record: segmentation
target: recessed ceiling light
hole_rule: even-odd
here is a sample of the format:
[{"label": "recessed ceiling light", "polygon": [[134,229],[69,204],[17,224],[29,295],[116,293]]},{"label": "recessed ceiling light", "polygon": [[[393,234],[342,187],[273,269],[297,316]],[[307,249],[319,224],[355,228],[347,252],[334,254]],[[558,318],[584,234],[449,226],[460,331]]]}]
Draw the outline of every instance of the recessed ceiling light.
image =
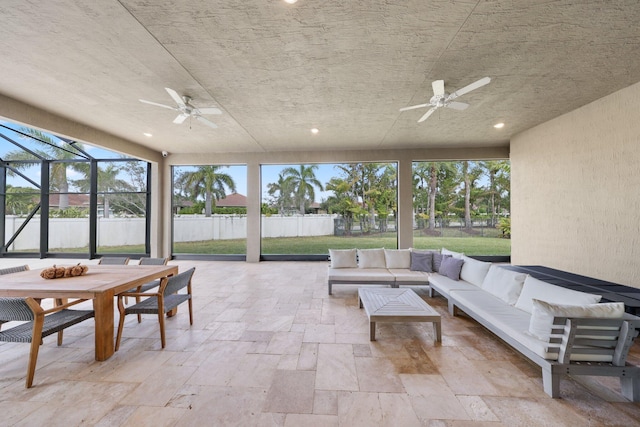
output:
[{"label": "recessed ceiling light", "polygon": [[144,132],[144,134],[143,132],[144,136],[148,137],[152,137],[153,136],[152,134],[148,132]]},{"label": "recessed ceiling light", "polygon": [[297,2],[297,0],[284,0],[285,2],[289,4],[293,4]]},{"label": "recessed ceiling light", "polygon": [[498,123],[494,125],[494,128],[499,129],[504,127],[506,125],[503,123]]},{"label": "recessed ceiling light", "polygon": [[320,133],[318,132],[320,131],[316,128],[312,128],[311,131],[311,133],[316,134]]}]

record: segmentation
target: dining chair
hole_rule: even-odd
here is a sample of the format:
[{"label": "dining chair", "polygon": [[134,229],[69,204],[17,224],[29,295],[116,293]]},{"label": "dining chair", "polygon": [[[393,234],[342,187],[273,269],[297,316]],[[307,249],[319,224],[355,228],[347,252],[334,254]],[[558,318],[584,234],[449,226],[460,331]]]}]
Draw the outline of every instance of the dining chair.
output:
[{"label": "dining chair", "polygon": [[28,297],[26,298],[0,298],[0,320],[4,322],[15,321],[26,322],[0,332],[0,341],[7,342],[14,342],[31,343],[26,380],[26,389],[32,386],[39,349],[44,337],[58,333],[58,345],[62,344],[62,330],[95,316],[94,310],[71,310],[67,308],[87,300],[81,299],[63,304],[58,304],[50,309],[44,310],[34,298]]},{"label": "dining chair", "polygon": [[[164,318],[166,314],[174,309],[180,304],[184,302],[188,302],[190,324],[193,325],[192,291],[191,280],[196,268],[192,267],[191,269],[173,276],[162,278],[160,284],[158,292],[153,293],[131,292],[122,293],[118,295],[118,308],[120,315],[115,348],[116,352],[119,348],[126,314],[157,314],[160,329],[161,345],[165,349],[165,331]],[[137,297],[148,297],[140,302],[127,307],[123,303],[123,299],[128,296]],[[185,288],[187,293],[179,293],[179,291]]]},{"label": "dining chair", "polygon": [[99,260],[98,264],[107,265],[127,265],[129,261],[129,257],[103,257]]},{"label": "dining chair", "polygon": [[[0,275],[4,275],[9,274],[25,271],[27,271],[30,269],[28,265],[20,265],[22,266],[17,266],[0,269]],[[4,321],[0,320],[0,331],[2,326],[2,325],[8,321]]]},{"label": "dining chair", "polygon": [[[139,265],[166,265],[170,258],[158,258],[144,257],[139,259]],[[132,288],[126,292],[146,292],[160,285],[160,278],[151,282],[142,285],[136,288]],[[137,314],[138,323],[141,323],[141,314]],[[139,295],[136,299],[136,303],[140,303],[140,298]],[[125,303],[128,303],[128,298],[125,298]]]}]

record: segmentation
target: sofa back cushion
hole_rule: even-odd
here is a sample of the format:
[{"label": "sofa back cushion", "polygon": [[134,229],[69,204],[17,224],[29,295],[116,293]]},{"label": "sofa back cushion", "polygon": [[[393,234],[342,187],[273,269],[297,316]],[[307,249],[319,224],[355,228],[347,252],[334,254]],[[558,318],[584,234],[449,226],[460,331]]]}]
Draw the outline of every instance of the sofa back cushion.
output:
[{"label": "sofa back cushion", "polygon": [[384,253],[386,265],[386,268],[391,269],[409,269],[411,264],[411,251],[408,249],[394,249],[392,250],[384,249]]},{"label": "sofa back cushion", "polygon": [[439,274],[443,275],[451,279],[456,281],[460,279],[460,273],[464,263],[462,259],[455,258],[450,256],[446,256],[442,261],[442,263],[440,267]]},{"label": "sofa back cushion", "polygon": [[473,259],[466,256],[463,256],[462,258],[464,262],[460,274],[460,279],[464,280],[470,283],[479,287],[481,286],[488,271],[491,266],[491,262],[484,262]]},{"label": "sofa back cushion", "polygon": [[523,273],[508,270],[499,266],[497,263],[490,266],[490,267],[482,283],[481,288],[487,292],[497,297],[511,305],[515,305],[521,292],[527,275]]},{"label": "sofa back cushion", "polygon": [[594,304],[600,302],[601,296],[572,290],[553,285],[527,275],[523,288],[517,301],[515,307],[532,314],[533,306],[533,298],[555,304],[577,305]]},{"label": "sofa back cushion", "polygon": [[412,251],[410,255],[411,256],[410,263],[410,271],[421,271],[429,273],[433,271],[433,252],[422,252]]},{"label": "sofa back cushion", "polygon": [[554,304],[539,300],[533,298],[533,309],[530,321],[529,333],[535,337],[542,340],[547,341],[551,334],[554,317],[600,318],[621,319],[624,314],[624,303],[620,302],[595,304],[577,305]]},{"label": "sofa back cushion", "polygon": [[356,249],[337,250],[333,249],[329,249],[330,261],[331,261],[330,268],[357,268]]},{"label": "sofa back cushion", "polygon": [[357,249],[358,257],[358,268],[386,268],[386,264],[385,255],[384,249],[380,248],[380,249]]}]

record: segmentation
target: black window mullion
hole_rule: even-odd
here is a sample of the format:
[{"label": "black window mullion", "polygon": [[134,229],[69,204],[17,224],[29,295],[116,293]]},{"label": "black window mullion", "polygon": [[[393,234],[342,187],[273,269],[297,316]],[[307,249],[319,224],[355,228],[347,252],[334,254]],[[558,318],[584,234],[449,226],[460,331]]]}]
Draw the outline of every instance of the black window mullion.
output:
[{"label": "black window mullion", "polygon": [[98,170],[97,161],[91,159],[90,166],[90,185],[89,198],[90,196],[89,205],[89,259],[92,259],[96,257],[97,249],[97,210],[98,176]]},{"label": "black window mullion", "polygon": [[50,207],[49,205],[50,201],[49,197],[50,185],[49,179],[50,171],[50,161],[41,161],[41,177],[40,200],[41,207],[40,208],[41,215],[40,228],[40,259],[46,258],[49,248],[49,211]]}]

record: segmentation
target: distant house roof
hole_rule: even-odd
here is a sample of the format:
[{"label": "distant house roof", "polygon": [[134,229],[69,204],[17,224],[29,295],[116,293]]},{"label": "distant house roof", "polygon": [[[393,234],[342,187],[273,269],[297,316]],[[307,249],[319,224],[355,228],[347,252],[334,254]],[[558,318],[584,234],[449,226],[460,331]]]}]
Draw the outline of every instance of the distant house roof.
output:
[{"label": "distant house roof", "polygon": [[224,198],[216,201],[216,207],[247,207],[247,197],[241,194],[237,193],[232,193]]},{"label": "distant house roof", "polygon": [[[69,206],[77,206],[75,207],[88,206],[89,204],[89,195],[85,194],[68,194],[68,200]],[[49,195],[49,206],[58,208],[60,205],[60,194],[54,193]]]}]

